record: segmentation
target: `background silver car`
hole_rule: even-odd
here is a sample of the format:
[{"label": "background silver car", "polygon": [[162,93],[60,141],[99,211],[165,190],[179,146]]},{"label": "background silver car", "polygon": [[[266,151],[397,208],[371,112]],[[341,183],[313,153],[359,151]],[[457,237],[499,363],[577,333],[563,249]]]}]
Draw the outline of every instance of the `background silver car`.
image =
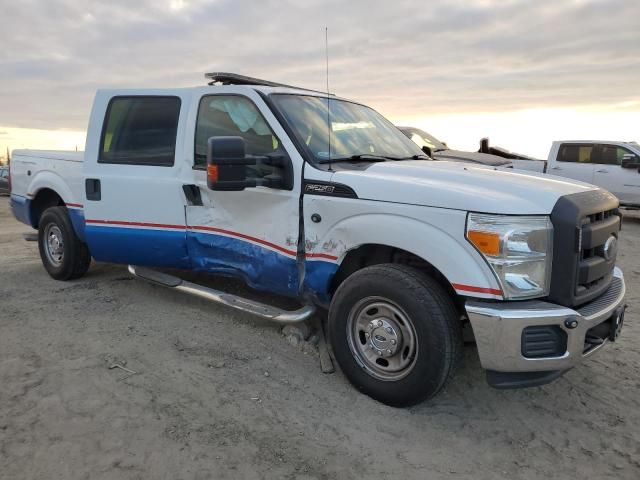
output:
[{"label": "background silver car", "polygon": [[9,171],[8,167],[0,167],[0,195],[9,195],[10,192],[9,187]]}]

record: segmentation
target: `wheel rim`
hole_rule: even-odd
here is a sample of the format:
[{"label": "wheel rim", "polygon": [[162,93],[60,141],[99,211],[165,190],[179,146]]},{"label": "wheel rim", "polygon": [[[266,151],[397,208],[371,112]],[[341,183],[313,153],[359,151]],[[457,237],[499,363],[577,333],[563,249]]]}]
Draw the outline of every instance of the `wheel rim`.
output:
[{"label": "wheel rim", "polygon": [[64,254],[64,242],[61,230],[56,224],[49,224],[45,229],[44,238],[46,255],[49,262],[56,267],[62,265]]},{"label": "wheel rim", "polygon": [[377,379],[388,381],[398,380],[408,375],[415,365],[418,352],[417,340],[415,328],[410,318],[399,306],[384,297],[368,297],[359,301],[350,311],[347,323],[347,338],[352,353],[360,365],[372,376]]}]

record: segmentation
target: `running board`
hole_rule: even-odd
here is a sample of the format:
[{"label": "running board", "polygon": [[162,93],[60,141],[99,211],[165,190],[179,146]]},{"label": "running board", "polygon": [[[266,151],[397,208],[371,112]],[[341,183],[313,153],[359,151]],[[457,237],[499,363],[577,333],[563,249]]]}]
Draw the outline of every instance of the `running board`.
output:
[{"label": "running board", "polygon": [[171,288],[221,304],[268,319],[281,324],[288,324],[301,322],[310,318],[315,312],[316,308],[312,305],[306,305],[295,311],[284,310],[268,305],[186,281],[174,276],[146,268],[129,265],[128,270],[134,276],[155,284]]}]

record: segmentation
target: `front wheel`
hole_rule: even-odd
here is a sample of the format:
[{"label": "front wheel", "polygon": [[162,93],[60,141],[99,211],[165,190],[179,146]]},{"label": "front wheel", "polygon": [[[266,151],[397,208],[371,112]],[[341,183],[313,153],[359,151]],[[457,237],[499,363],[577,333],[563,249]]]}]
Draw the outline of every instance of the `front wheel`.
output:
[{"label": "front wheel", "polygon": [[40,254],[43,265],[51,277],[57,280],[70,280],[83,276],[89,268],[91,257],[87,245],[80,240],[77,236],[65,207],[51,207],[44,211],[39,222],[38,241]]},{"label": "front wheel", "polygon": [[365,268],[348,277],[336,291],[329,312],[329,332],[335,357],[346,376],[360,391],[385,404],[401,407],[413,405],[436,395],[451,376],[461,351],[462,342],[460,321],[453,301],[436,281],[416,269],[403,265],[385,264]]}]

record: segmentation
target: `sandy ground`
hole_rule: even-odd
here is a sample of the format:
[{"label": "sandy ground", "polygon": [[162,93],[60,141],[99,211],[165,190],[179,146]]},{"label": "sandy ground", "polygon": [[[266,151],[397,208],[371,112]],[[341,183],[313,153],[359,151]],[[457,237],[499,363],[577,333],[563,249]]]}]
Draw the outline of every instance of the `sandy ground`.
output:
[{"label": "sandy ground", "polygon": [[[622,339],[549,386],[517,391],[496,391],[486,385],[473,345],[466,346],[463,363],[455,379],[438,398],[411,409],[391,409],[357,393],[340,373],[322,375],[316,350],[291,345],[273,324],[130,278],[123,266],[93,265],[87,277],[70,283],[55,282],[43,271],[35,243],[22,241],[21,234],[28,229],[10,217],[7,198],[0,198],[0,479],[138,479],[278,478],[527,479],[541,478],[640,479],[640,334],[638,297],[640,293],[640,220],[629,219],[624,226],[620,258],[627,275],[629,312]],[[226,279],[213,282],[238,292],[242,287]],[[108,366],[120,360],[136,375]]]}]

